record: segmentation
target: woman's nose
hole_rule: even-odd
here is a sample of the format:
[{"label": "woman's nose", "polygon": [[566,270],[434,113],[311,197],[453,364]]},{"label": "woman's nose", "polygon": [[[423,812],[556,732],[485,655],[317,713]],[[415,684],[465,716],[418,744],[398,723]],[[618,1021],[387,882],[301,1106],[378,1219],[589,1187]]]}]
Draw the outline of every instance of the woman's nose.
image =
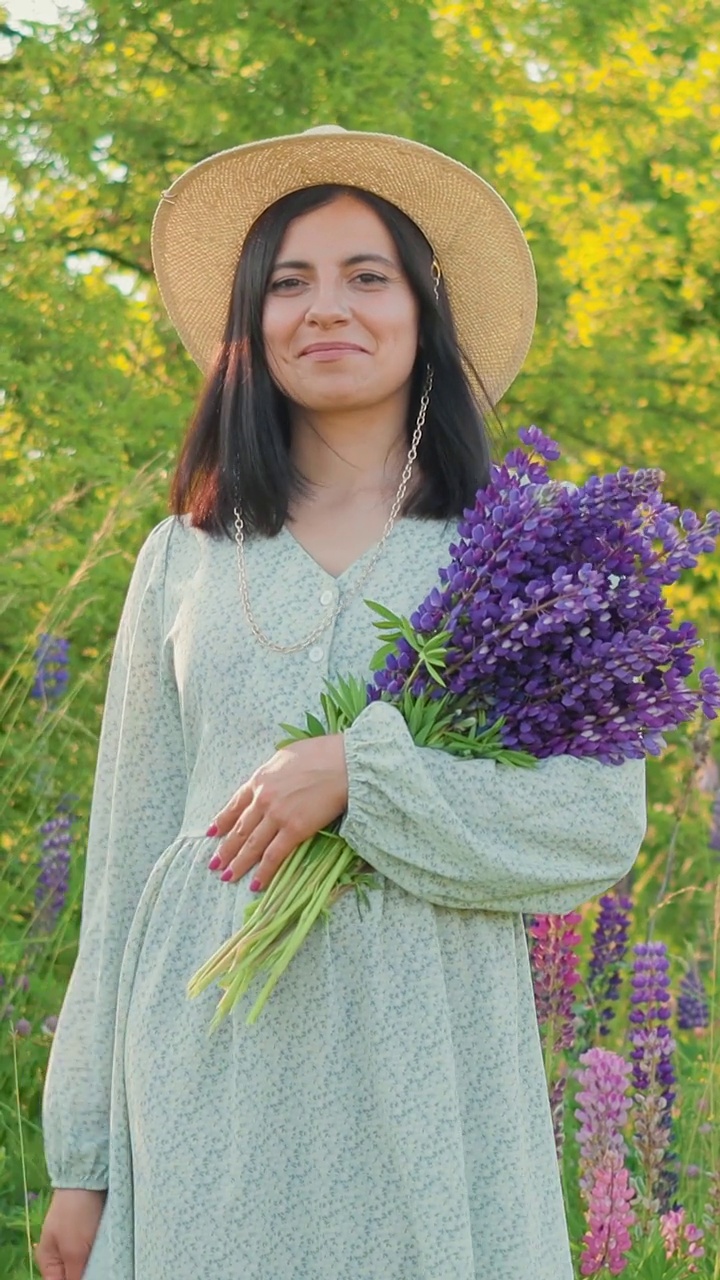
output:
[{"label": "woman's nose", "polygon": [[317,280],[313,289],[306,312],[307,319],[325,323],[346,318],[349,314],[349,307],[342,283],[327,280],[325,281]]}]

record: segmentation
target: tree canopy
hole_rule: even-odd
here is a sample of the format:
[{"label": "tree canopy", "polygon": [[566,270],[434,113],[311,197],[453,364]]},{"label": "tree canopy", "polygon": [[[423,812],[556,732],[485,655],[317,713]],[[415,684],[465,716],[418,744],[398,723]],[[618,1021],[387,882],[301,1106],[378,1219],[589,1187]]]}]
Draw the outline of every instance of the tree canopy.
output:
[{"label": "tree canopy", "polygon": [[[656,464],[667,472],[666,495],[701,511],[720,504],[720,452],[714,446],[720,399],[720,288],[717,264],[720,247],[720,11],[713,0],[649,3],[645,0],[514,0],[503,5],[369,0],[255,0],[244,9],[221,0],[175,0],[172,5],[105,0],[65,15],[58,26],[0,22],[4,106],[0,126],[0,160],[6,183],[0,358],[4,468],[2,518],[7,549],[32,530],[42,540],[44,586],[61,582],[109,508],[149,468],[143,515],[124,498],[115,545],[131,560],[147,528],[164,514],[168,475],[202,378],[168,323],[153,282],[149,247],[150,224],[159,195],[184,168],[217,149],[322,123],[404,134],[454,155],[496,185],[526,230],[537,263],[540,303],[535,341],[523,370],[500,406],[510,441],[518,427],[534,421],[563,445],[565,474]],[[718,609],[717,561],[709,561],[691,589],[677,588],[688,612],[709,627]],[[40,592],[24,555],[15,562],[17,590]]]}]

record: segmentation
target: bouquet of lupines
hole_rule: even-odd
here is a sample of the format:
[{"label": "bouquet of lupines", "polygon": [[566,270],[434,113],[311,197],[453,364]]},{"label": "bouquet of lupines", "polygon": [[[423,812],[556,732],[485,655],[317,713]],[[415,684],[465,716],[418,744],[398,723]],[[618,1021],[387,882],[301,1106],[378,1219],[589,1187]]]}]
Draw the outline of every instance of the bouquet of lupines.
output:
[{"label": "bouquet of lupines", "polygon": [[[561,753],[595,758],[609,765],[663,750],[663,733],[694,717],[699,708],[712,719],[720,706],[720,680],[712,667],[700,670],[698,691],[687,686],[699,640],[691,622],[675,626],[662,591],[714,547],[720,528],[720,513],[712,511],[702,522],[692,510],[681,511],[662,498],[662,470],[621,468],[616,474],[590,477],[581,487],[549,479],[546,463],[560,457],[559,447],[534,426],[518,433],[528,449],[516,448],[491,469],[490,479],[457,526],[457,540],[449,546],[450,564],[439,569],[439,582],[408,620],[369,600],[383,642],[370,662],[373,680],[339,679],[321,697],[323,719],[309,712],[305,729],[282,724],[288,735],[277,748],[299,739],[345,730],[372,700],[387,700],[401,712],[417,745],[529,768],[539,759]],[[378,881],[365,861],[338,835],[343,816],[298,847],[263,893],[246,908],[243,927],[189,980],[188,995],[193,998],[216,980],[224,991],[209,1028],[212,1033],[260,972],[270,975],[246,1022],[255,1022],[274,986],[319,916],[326,916],[340,895],[354,888],[360,902]]]}]

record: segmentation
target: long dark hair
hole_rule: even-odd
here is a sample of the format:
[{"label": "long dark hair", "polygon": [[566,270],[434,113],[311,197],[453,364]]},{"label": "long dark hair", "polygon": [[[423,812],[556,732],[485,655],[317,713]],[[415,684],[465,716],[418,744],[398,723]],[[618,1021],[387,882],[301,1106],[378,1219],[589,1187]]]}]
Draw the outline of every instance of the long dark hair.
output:
[{"label": "long dark hair", "polygon": [[[491,452],[482,404],[502,424],[492,405],[481,377],[459,344],[444,284],[441,279],[436,305],[431,270],[433,251],[424,234],[408,216],[388,201],[363,189],[326,184],[293,191],[269,206],[252,226],[243,245],[234,276],[222,344],[203,385],[180,450],[170,489],[170,508],[175,515],[190,511],[192,524],[212,534],[234,538],[234,505],[241,505],[245,531],[275,536],[285,524],[291,499],[313,491],[290,459],[291,429],[288,402],[272,378],[265,356],[262,328],[263,309],[270,276],[288,225],[297,217],[349,193],[375,210],[392,236],[404,271],[419,305],[419,347],[412,375],[407,424],[407,444],[411,442],[428,362],[434,369],[434,382],[417,458],[422,480],[406,497],[400,516],[460,518],[464,509],[473,505],[477,489],[488,482]],[[473,391],[461,360],[478,387]]]}]

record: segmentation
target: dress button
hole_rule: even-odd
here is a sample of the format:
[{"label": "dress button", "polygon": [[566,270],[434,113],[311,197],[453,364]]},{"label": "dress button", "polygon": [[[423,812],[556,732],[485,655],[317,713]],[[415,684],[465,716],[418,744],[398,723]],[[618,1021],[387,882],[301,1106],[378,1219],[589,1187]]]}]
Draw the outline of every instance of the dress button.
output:
[{"label": "dress button", "polygon": [[323,658],[323,647],[319,645],[314,645],[309,651],[309,657],[311,661],[318,662]]},{"label": "dress button", "polygon": [[333,599],[333,592],[329,589],[325,589],[322,593],[320,597],[320,602],[322,605],[326,605],[330,604]]}]

